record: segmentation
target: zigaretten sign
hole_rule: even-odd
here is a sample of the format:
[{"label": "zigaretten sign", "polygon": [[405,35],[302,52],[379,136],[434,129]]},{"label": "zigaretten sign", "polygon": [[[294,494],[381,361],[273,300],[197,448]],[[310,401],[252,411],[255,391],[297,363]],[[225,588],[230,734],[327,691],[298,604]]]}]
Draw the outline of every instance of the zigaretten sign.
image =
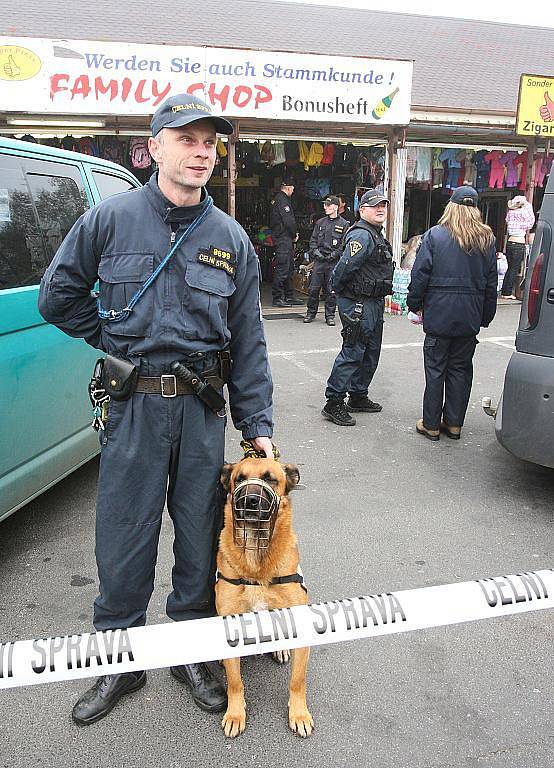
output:
[{"label": "zigaretten sign", "polygon": [[204,47],[137,45],[127,43],[0,37],[0,109],[5,112],[92,115],[150,115],[166,97],[183,92],[196,93],[213,105],[214,111],[233,117],[404,125],[409,123],[413,62],[405,61]]}]

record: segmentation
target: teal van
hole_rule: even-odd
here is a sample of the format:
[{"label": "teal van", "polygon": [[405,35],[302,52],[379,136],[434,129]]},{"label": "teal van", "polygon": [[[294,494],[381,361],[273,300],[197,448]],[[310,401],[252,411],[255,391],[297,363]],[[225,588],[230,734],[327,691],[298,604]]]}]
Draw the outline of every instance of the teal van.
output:
[{"label": "teal van", "polygon": [[90,427],[91,409],[87,393],[87,385],[98,353],[81,340],[72,339],[43,320],[37,309],[38,288],[43,272],[76,219],[86,210],[107,197],[140,186],[138,180],[124,168],[102,159],[41,145],[0,137],[0,521],[8,516],[89,460],[98,452],[98,438]]}]

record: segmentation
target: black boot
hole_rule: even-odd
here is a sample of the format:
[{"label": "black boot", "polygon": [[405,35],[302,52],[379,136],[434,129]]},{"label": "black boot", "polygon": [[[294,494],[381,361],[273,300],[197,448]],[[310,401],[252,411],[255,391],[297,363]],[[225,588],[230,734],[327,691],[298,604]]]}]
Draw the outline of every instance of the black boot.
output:
[{"label": "black boot", "polygon": [[303,322],[306,323],[310,323],[314,321],[315,319],[315,315],[312,315],[308,314],[304,317]]},{"label": "black boot", "polygon": [[98,678],[95,684],[82,695],[75,705],[72,711],[72,718],[77,725],[89,725],[99,720],[108,714],[123,695],[136,691],[145,685],[147,677],[145,671],[140,671],[111,675],[106,675]]},{"label": "black boot", "polygon": [[359,412],[376,413],[382,411],[382,406],[378,403],[372,401],[365,395],[350,395],[346,407],[349,412]]},{"label": "black boot", "polygon": [[290,304],[285,301],[284,299],[280,298],[274,298],[272,302],[272,306],[276,307],[289,308]]},{"label": "black boot", "polygon": [[194,702],[202,709],[209,712],[220,712],[227,708],[227,695],[224,687],[211,671],[206,663],[196,663],[193,664],[170,667],[171,674],[178,680],[186,685],[191,690]]},{"label": "black boot", "polygon": [[340,426],[348,426],[355,425],[356,423],[355,419],[351,417],[346,409],[343,400],[329,399],[325,405],[321,413],[327,419]]},{"label": "black boot", "polygon": [[289,306],[303,306],[305,305],[305,301],[294,297],[285,297],[285,303]]}]

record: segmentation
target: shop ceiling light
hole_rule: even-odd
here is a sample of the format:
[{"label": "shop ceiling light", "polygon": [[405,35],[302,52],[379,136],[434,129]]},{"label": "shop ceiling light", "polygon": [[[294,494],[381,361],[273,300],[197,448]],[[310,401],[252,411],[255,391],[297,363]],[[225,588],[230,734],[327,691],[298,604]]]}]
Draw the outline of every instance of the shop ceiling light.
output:
[{"label": "shop ceiling light", "polygon": [[8,118],[7,123],[12,125],[21,126],[65,127],[70,128],[101,128],[105,126],[105,121],[98,120],[96,121],[90,121],[54,120],[13,118]]}]

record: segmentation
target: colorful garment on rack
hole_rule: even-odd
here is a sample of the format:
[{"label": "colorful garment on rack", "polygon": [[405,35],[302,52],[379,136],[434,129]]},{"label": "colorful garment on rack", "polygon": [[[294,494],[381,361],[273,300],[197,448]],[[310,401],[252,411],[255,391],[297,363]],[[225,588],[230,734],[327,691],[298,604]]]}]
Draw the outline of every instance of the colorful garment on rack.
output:
[{"label": "colorful garment on rack", "polygon": [[525,191],[526,185],[526,178],[527,162],[528,152],[524,150],[521,154],[520,152],[517,157],[514,161],[514,165],[518,167],[518,175],[519,181],[518,188],[523,191]]},{"label": "colorful garment on rack", "polygon": [[507,188],[513,188],[517,186],[519,181],[517,168],[514,161],[518,158],[518,153],[514,151],[509,151],[504,153],[500,160],[500,162],[504,165],[506,169],[505,184]]},{"label": "colorful garment on rack", "polygon": [[459,150],[454,148],[449,149],[443,149],[439,157],[440,161],[446,164],[446,170],[443,187],[449,189],[454,188],[458,186],[458,177],[461,164],[457,157]]},{"label": "colorful garment on rack", "polygon": [[489,186],[491,189],[495,188],[502,189],[504,185],[504,174],[505,170],[501,159],[504,153],[499,150],[493,150],[485,155],[485,159],[490,163],[490,167]]},{"label": "colorful garment on rack", "polygon": [[478,150],[473,155],[473,163],[476,169],[475,184],[475,189],[479,192],[481,192],[489,186],[490,163],[486,160],[487,150]]},{"label": "colorful garment on rack", "polygon": [[543,186],[544,184],[545,177],[550,174],[553,159],[553,155],[540,154],[535,156],[535,165],[534,180],[535,186]]}]

